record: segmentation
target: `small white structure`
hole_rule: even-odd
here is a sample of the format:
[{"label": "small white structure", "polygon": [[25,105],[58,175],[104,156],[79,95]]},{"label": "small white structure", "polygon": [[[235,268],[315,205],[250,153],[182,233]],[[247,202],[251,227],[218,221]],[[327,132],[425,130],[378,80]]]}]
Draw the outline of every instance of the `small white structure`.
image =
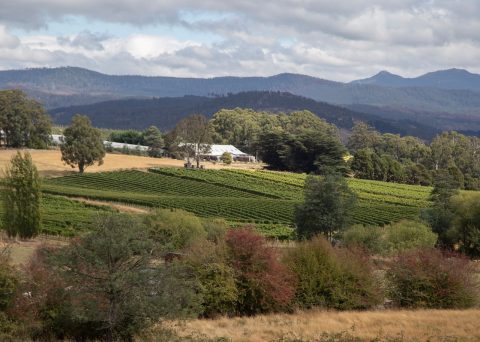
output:
[{"label": "small white structure", "polygon": [[53,134],[52,133],[51,137],[53,144],[58,145],[62,144],[63,142],[63,135]]},{"label": "small white structure", "polygon": [[234,146],[232,145],[222,145],[214,144],[210,146],[210,151],[208,152],[202,153],[199,155],[203,158],[211,160],[215,160],[219,161],[222,155],[226,152],[232,155],[233,160],[237,161],[252,162],[256,161],[255,157],[247,154],[243,152]]},{"label": "small white structure", "polygon": [[106,141],[104,141],[105,148],[106,147],[110,147],[114,149],[120,149],[135,150],[143,152],[147,152],[149,148],[148,146],[122,143]]},{"label": "small white structure", "polygon": [[[111,148],[116,150],[120,150],[124,149],[133,151],[146,152],[148,151],[149,147],[147,146],[130,144],[114,142],[107,141],[103,141],[105,147],[107,148]],[[63,135],[53,134],[51,135],[52,141],[55,145],[61,145],[63,142]]]}]

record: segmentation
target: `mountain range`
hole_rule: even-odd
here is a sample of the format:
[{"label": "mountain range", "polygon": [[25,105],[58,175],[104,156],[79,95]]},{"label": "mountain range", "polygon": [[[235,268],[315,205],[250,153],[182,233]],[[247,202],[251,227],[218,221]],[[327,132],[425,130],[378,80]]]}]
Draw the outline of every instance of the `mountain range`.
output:
[{"label": "mountain range", "polygon": [[443,89],[470,90],[480,92],[480,75],[472,73],[466,70],[453,68],[451,69],[433,72],[430,72],[420,76],[412,78],[405,78],[401,76],[390,73],[387,71],[382,71],[372,77],[364,79],[352,81],[350,84],[370,85],[392,87],[426,87]]},{"label": "mountain range", "polygon": [[342,129],[347,130],[351,129],[355,121],[362,121],[368,123],[381,131],[401,134],[418,136],[430,140],[438,131],[429,126],[407,119],[384,119],[379,116],[356,111],[284,92],[251,91],[214,97],[190,96],[147,99],[125,99],[108,101],[87,105],[72,106],[54,109],[50,111],[55,122],[62,125],[67,125],[75,113],[81,113],[90,117],[94,125],[98,127],[126,129],[130,128],[143,129],[151,125],[155,125],[163,130],[168,130],[174,127],[177,122],[184,117],[195,113],[205,115],[209,117],[221,109],[248,108],[260,111],[277,112],[290,112],[298,110],[308,110],[320,117]]},{"label": "mountain range", "polygon": [[[124,76],[108,75],[85,69],[73,67],[32,69],[0,71],[0,89],[20,88],[39,100],[50,110],[80,105],[89,105],[115,100],[133,99],[149,101],[153,98],[165,98],[169,97],[180,98],[187,96],[214,98],[251,91],[289,93],[296,96],[347,108],[354,112],[363,112],[382,119],[393,120],[397,122],[411,121],[434,130],[454,129],[459,130],[480,131],[480,76],[461,69],[452,69],[433,72],[414,78],[406,78],[383,71],[372,77],[347,83],[337,82],[299,74],[283,74],[267,77],[231,77],[197,78],[155,77],[128,75]],[[268,104],[281,110],[280,105]],[[298,106],[302,105],[302,100],[298,100]]]}]

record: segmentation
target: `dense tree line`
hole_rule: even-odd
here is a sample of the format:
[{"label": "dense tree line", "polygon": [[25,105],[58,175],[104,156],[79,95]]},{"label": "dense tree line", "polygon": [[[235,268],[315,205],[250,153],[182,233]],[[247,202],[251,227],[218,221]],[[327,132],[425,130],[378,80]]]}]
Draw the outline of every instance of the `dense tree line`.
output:
[{"label": "dense tree line", "polygon": [[272,169],[305,172],[316,172],[321,173],[330,168],[345,171],[345,164],[343,160],[346,151],[341,142],[337,128],[308,111],[298,111],[287,114],[273,114],[265,112],[256,112],[252,110],[234,109],[236,110],[222,110],[215,114],[210,122],[213,132],[213,142],[232,144],[244,151],[257,156]]},{"label": "dense tree line", "polygon": [[[332,167],[345,170],[349,168],[355,177],[366,179],[424,185],[431,185],[436,174],[445,169],[458,183],[459,188],[480,189],[480,137],[466,136],[457,132],[444,132],[438,135],[429,143],[415,137],[388,133],[382,134],[363,122],[357,122],[354,126],[345,147],[340,141],[337,128],[308,111],[298,111],[287,114],[277,114],[237,108],[232,110],[222,110],[216,113],[210,121],[214,143],[232,144],[244,151],[257,156],[273,169],[300,172],[308,172],[323,173],[322,169]],[[344,163],[343,159],[349,159],[349,163]],[[347,151],[354,157],[348,158]]]},{"label": "dense tree line", "polygon": [[29,98],[20,90],[6,90],[0,92],[0,146],[13,147],[45,148],[49,144],[51,131],[51,122],[49,117],[41,104]]},{"label": "dense tree line", "polygon": [[441,172],[447,172],[455,181],[460,189],[480,189],[480,138],[466,136],[456,132],[444,132],[438,135],[428,144],[417,138],[408,136],[404,137],[392,134],[381,134],[364,123],[358,123],[353,129],[348,142],[348,147],[353,154],[353,160],[351,164],[351,169],[355,176],[359,178],[398,182],[411,184],[430,185],[435,176]]}]

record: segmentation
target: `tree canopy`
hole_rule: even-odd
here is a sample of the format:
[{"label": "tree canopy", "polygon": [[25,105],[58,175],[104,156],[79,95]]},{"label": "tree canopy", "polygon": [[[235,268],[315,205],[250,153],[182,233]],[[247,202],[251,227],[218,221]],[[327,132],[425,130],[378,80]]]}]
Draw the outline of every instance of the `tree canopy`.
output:
[{"label": "tree canopy", "polygon": [[5,207],[3,221],[4,227],[9,237],[19,237],[23,239],[31,238],[37,236],[41,229],[41,200],[42,198],[40,180],[37,169],[32,160],[31,155],[27,152],[24,154],[18,152],[12,158],[10,164],[5,171],[4,188],[2,191],[3,203]]},{"label": "tree canopy", "polygon": [[0,92],[0,131],[4,131],[0,135],[0,146],[3,144],[8,147],[46,148],[50,143],[51,125],[51,121],[41,104],[29,98],[20,90],[5,90]]},{"label": "tree canopy", "polygon": [[304,202],[296,208],[295,219],[297,230],[297,236],[300,238],[311,238],[318,234],[324,234],[327,238],[332,239],[334,233],[341,231],[350,225],[353,215],[353,211],[356,201],[356,196],[353,191],[349,188],[345,179],[341,174],[335,173],[328,173],[323,177],[311,175],[307,176],[305,184],[305,195]]},{"label": "tree canopy", "polygon": [[86,168],[98,161],[98,165],[102,165],[105,154],[105,150],[100,131],[92,126],[89,118],[85,116],[75,115],[70,126],[64,130],[63,144],[61,145],[62,161],[73,167],[78,167],[80,173],[83,173]]}]

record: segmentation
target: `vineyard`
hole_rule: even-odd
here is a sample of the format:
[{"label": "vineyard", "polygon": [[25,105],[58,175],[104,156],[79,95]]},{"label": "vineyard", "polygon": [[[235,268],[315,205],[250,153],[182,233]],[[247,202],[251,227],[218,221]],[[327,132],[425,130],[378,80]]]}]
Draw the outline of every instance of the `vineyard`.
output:
[{"label": "vineyard", "polygon": [[[306,175],[281,172],[240,170],[198,170],[171,168],[152,169],[148,172],[134,171],[123,171],[72,175],[48,180],[44,183],[44,192],[51,194],[125,203],[149,207],[176,208],[187,210],[201,217],[223,217],[233,225],[254,223],[260,231],[269,236],[280,237],[288,237],[292,231],[294,211],[295,207],[303,199],[303,187]],[[349,179],[349,185],[357,193],[359,200],[354,213],[355,222],[365,224],[381,225],[398,220],[417,217],[421,209],[427,206],[430,188],[372,181]]]},{"label": "vineyard", "polygon": [[[42,229],[41,233],[53,235],[72,236],[76,236],[89,229],[95,216],[103,212],[111,211],[108,207],[91,205],[71,200],[57,196],[49,195],[45,195],[43,199],[42,214]],[[0,221],[3,214],[4,207],[0,198]]]}]

